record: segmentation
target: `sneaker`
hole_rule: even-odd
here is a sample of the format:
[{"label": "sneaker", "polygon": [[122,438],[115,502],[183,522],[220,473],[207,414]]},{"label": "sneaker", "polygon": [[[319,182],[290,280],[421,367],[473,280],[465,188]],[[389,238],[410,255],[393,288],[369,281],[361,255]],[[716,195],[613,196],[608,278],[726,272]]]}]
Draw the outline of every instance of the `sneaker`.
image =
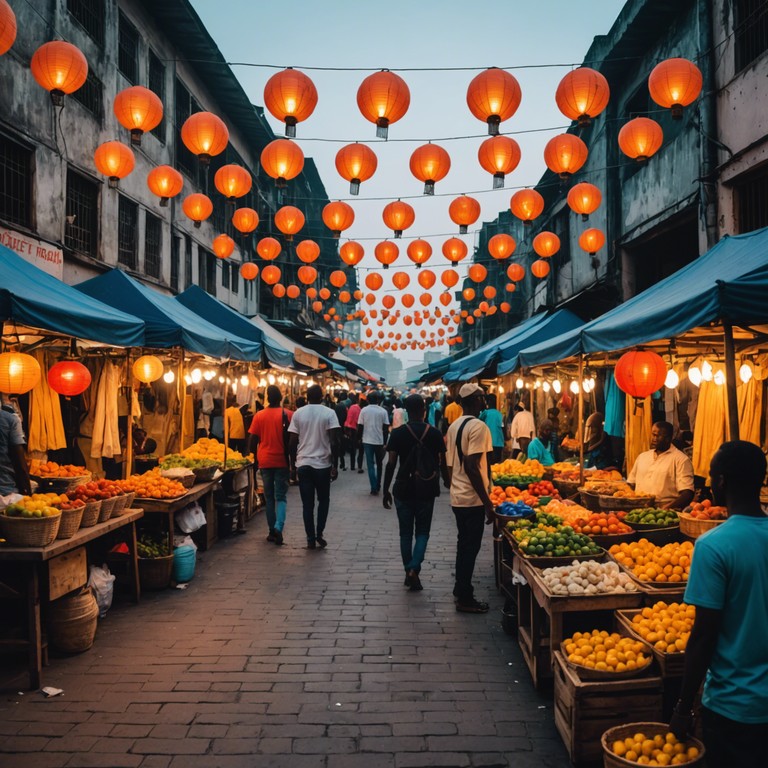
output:
[{"label": "sneaker", "polygon": [[483,614],[489,612],[489,604],[472,599],[471,601],[466,602],[456,601],[456,611],[461,612],[479,614]]},{"label": "sneaker", "polygon": [[360,468],[357,470],[358,474],[362,474],[364,472],[363,468]]},{"label": "sneaker", "polygon": [[420,581],[419,573],[413,569],[408,572],[409,587],[410,591],[422,591],[423,587]]},{"label": "sneaker", "polygon": [[283,535],[281,531],[275,530],[274,534],[274,538],[273,540],[276,545],[281,546],[282,546],[284,542]]},{"label": "sneaker", "polygon": [[315,540],[308,540],[307,545],[307,549],[312,549],[312,550],[316,549],[316,544]]},{"label": "sneaker", "polygon": [[410,587],[411,583],[411,580],[409,575],[407,574],[410,572],[406,572],[404,583],[405,588],[406,587]]},{"label": "sneaker", "polygon": [[317,535],[317,545],[321,548],[326,548],[327,546],[327,542],[321,535]]},{"label": "sneaker", "polygon": [[266,536],[266,541],[270,542],[274,542],[275,540],[275,535],[276,533],[274,529],[269,529],[269,533],[267,537]]},{"label": "sneaker", "polygon": [[373,489],[370,491],[370,495],[374,495],[375,496],[379,494],[379,492],[377,489]]}]

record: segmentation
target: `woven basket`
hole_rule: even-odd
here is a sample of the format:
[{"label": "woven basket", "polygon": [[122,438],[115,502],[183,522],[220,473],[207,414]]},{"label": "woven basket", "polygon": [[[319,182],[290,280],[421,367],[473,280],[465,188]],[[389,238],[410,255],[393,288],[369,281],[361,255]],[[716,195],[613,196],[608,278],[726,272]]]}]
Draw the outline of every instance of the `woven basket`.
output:
[{"label": "woven basket", "polygon": [[178,474],[166,474],[165,472],[161,472],[161,476],[162,476],[180,483],[182,485],[187,489],[192,488],[197,481],[196,476],[192,470],[189,474],[180,475]]},{"label": "woven basket", "polygon": [[101,523],[105,522],[111,518],[118,497],[117,496],[102,500],[99,518],[98,522]]},{"label": "woven basket", "polygon": [[567,498],[575,495],[578,493],[580,485],[578,480],[564,480],[554,479],[553,484],[563,498]]},{"label": "woven basket", "polygon": [[196,483],[209,482],[213,480],[215,474],[219,467],[215,465],[205,467],[192,469]]},{"label": "woven basket", "polygon": [[140,582],[142,589],[151,590],[165,589],[169,586],[173,570],[174,556],[172,553],[171,555],[157,558],[138,558]]},{"label": "woven basket", "polygon": [[603,681],[607,682],[615,680],[622,680],[640,676],[647,671],[653,662],[654,658],[652,649],[648,644],[641,640],[640,641],[644,647],[644,652],[647,657],[646,663],[641,667],[632,670],[628,670],[621,672],[614,672],[598,670],[574,663],[569,661],[567,652],[565,648],[565,640],[561,644],[560,649],[563,659],[567,666],[574,670],[581,679],[587,681]]},{"label": "woven basket", "polygon": [[678,513],[680,521],[680,529],[681,533],[691,538],[696,538],[709,531],[726,521],[724,520],[705,520],[694,518],[686,513]]},{"label": "woven basket", "polygon": [[118,517],[127,506],[128,498],[124,493],[120,495],[115,497],[115,503],[112,512],[111,517]]},{"label": "woven basket", "polygon": [[38,484],[38,492],[47,492],[64,493],[90,480],[92,476],[89,473],[81,476],[71,477],[47,477],[32,475],[29,477]]},{"label": "woven basket", "polygon": [[17,517],[10,517],[0,514],[0,537],[5,538],[10,545],[20,547],[45,547],[51,544],[56,538],[61,521],[61,512],[54,516],[37,518]]},{"label": "woven basket", "polygon": [[96,525],[99,521],[102,500],[92,500],[87,502],[86,502],[81,521],[81,528],[91,527]]},{"label": "woven basket", "polygon": [[136,491],[131,491],[126,493],[126,498],[125,509],[129,509],[132,508],[133,503],[136,497]]},{"label": "woven basket", "polygon": [[[638,762],[629,761],[612,753],[611,745],[616,741],[625,739],[637,733],[642,733],[651,739],[658,734],[665,736],[669,731],[669,724],[640,722],[627,724],[612,728],[604,732],[601,738],[601,744],[603,751],[604,768],[637,768]],[[704,762],[705,749],[703,744],[695,738],[690,737],[685,741],[686,747],[695,746],[699,751],[699,756],[685,763],[686,766],[702,766]]]},{"label": "woven basket", "polygon": [[578,488],[582,504],[589,510],[597,512],[601,511],[600,503],[598,495],[585,490],[582,488]]},{"label": "woven basket", "polygon": [[96,631],[99,610],[96,600],[90,588],[86,588],[83,592],[54,601],[50,605],[48,628],[48,636],[52,646],[67,653],[79,653],[88,650],[93,644]]},{"label": "woven basket", "polygon": [[78,531],[81,526],[85,506],[83,505],[76,509],[66,510],[61,510],[61,521],[56,539],[69,539]]},{"label": "woven basket", "polygon": [[655,503],[655,496],[620,497],[599,495],[598,499],[601,510],[610,511],[631,511],[635,509],[640,509],[648,507],[652,507]]}]

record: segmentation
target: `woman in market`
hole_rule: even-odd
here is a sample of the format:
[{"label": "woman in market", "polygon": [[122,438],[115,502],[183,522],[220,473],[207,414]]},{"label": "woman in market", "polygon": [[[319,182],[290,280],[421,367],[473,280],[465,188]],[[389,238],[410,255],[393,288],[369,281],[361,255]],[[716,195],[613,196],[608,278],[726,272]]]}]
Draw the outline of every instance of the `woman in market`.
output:
[{"label": "woman in market", "polygon": [[599,412],[593,412],[586,421],[586,436],[584,450],[585,465],[601,469],[615,466],[612,454],[610,437],[604,432],[604,415]]},{"label": "woman in market", "polygon": [[527,459],[539,461],[544,466],[550,466],[555,463],[551,440],[552,430],[552,423],[549,419],[545,419],[540,423],[537,436],[531,441],[528,447]]}]

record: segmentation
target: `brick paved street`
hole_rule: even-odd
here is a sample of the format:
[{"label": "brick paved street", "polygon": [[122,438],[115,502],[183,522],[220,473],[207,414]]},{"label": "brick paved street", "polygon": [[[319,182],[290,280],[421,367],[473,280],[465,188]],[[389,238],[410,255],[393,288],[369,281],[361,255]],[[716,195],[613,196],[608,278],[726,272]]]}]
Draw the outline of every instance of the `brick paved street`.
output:
[{"label": "brick paved street", "polygon": [[491,541],[488,529],[475,579],[478,597],[491,601],[492,611],[484,617],[455,613],[451,594],[455,531],[446,493],[438,502],[420,594],[404,589],[395,514],[382,509],[380,498],[368,495],[367,476],[345,472],[333,487],[328,550],[306,551],[297,489],[290,489],[286,544],[282,549],[266,543],[263,514],[250,521],[248,535],[225,540],[199,558],[196,575],[187,590],[145,594],[139,607],[120,601],[100,624],[94,648],[72,658],[53,658],[42,683],[64,689],[64,696],[47,699],[37,692],[4,690],[0,702],[0,767],[53,768],[60,766],[168,768],[409,768],[419,766],[502,766],[558,768],[570,765],[554,726],[551,693],[535,694],[516,642],[502,632],[499,620],[503,601],[493,586]]}]

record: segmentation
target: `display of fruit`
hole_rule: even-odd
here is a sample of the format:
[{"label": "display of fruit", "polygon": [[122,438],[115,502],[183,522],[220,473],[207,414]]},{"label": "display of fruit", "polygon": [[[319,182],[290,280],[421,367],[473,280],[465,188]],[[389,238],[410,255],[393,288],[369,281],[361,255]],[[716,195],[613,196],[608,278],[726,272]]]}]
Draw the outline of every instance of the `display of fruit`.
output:
[{"label": "display of fruit", "polygon": [[[2,514],[9,517],[38,518],[55,516],[60,514],[60,510],[52,506],[50,500],[43,498],[34,499],[29,496],[24,496],[20,500],[9,505],[2,510]],[[48,494],[40,494],[39,496],[48,496]]]},{"label": "display of fruit", "polygon": [[672,543],[661,546],[655,545],[642,537],[638,542],[615,544],[608,551],[616,561],[628,569],[641,581],[663,583],[687,583],[693,551],[692,542]]},{"label": "display of fruit", "polygon": [[580,443],[578,439],[566,436],[561,440],[560,446],[564,449],[568,451],[580,451]]},{"label": "display of fruit", "polygon": [[562,519],[556,516],[541,511],[537,511],[534,517],[528,519],[517,521],[509,521],[506,526],[510,530],[514,528],[522,530],[540,527],[553,532],[562,527]]},{"label": "display of fruit", "polygon": [[85,506],[85,502],[80,499],[75,499],[71,500],[67,499],[67,501],[57,503],[56,506],[59,509],[63,511],[77,510]]},{"label": "display of fruit", "polygon": [[645,607],[632,617],[632,631],[657,650],[663,653],[684,653],[695,618],[695,606],[680,602],[667,603],[660,600],[651,607]]},{"label": "display of fruit", "polygon": [[693,519],[721,521],[727,519],[727,508],[723,506],[714,506],[710,500],[705,500],[690,505],[683,510],[684,514],[689,514]]},{"label": "display of fruit", "polygon": [[560,523],[569,525],[572,527],[577,521],[585,519],[591,514],[589,510],[582,506],[573,502],[553,499],[543,507],[543,511],[551,515],[555,515],[560,518]]},{"label": "display of fruit", "polygon": [[532,507],[521,501],[516,502],[504,502],[497,506],[495,511],[498,515],[521,518],[533,516],[535,511]]},{"label": "display of fruit", "polygon": [[620,592],[636,592],[638,588],[634,581],[613,562],[601,563],[593,560],[583,562],[575,561],[569,565],[547,568],[542,571],[542,578],[549,591],[556,595],[589,595]]},{"label": "display of fruit", "polygon": [[633,510],[627,513],[625,519],[627,523],[647,525],[651,525],[658,528],[671,527],[679,525],[679,517],[675,510],[646,507]]},{"label": "display of fruit", "polygon": [[118,482],[104,479],[100,479],[95,481],[90,481],[77,486],[66,494],[69,499],[81,499],[86,502],[94,500],[103,500],[121,495],[123,491]]},{"label": "display of fruit", "polygon": [[626,482],[619,480],[594,480],[591,478],[585,482],[584,490],[590,493],[609,496],[613,496],[618,492],[632,492],[631,488]]},{"label": "display of fruit", "polygon": [[537,507],[539,503],[539,498],[533,495],[528,490],[522,490],[512,485],[502,486],[492,485],[489,495],[495,506],[505,502],[514,502],[521,501],[531,507]]},{"label": "display of fruit", "polygon": [[137,538],[137,552],[139,557],[144,558],[153,558],[166,557],[171,554],[168,542],[167,537],[148,532],[144,532]]},{"label": "display of fruit", "polygon": [[561,525],[552,530],[552,526],[547,526],[540,524],[530,529],[520,529],[513,531],[513,535],[517,540],[522,553],[531,557],[559,557],[584,556],[598,556],[604,551],[587,536],[577,533],[569,526]]},{"label": "display of fruit", "polygon": [[557,499],[561,498],[559,493],[550,480],[540,480],[539,481],[529,484],[528,488],[528,492],[537,497],[548,497]]},{"label": "display of fruit", "polygon": [[578,475],[579,470],[579,466],[570,461],[564,461],[560,462],[556,462],[549,467],[551,471],[557,474],[565,472],[566,473],[575,471]]},{"label": "display of fruit", "polygon": [[503,485],[510,484],[527,484],[538,481],[544,475],[544,468],[542,464],[536,460],[528,460],[521,462],[515,459],[507,459],[500,463],[491,465],[491,477],[494,483]]},{"label": "display of fruit", "polygon": [[30,474],[39,477],[54,478],[81,477],[89,474],[85,467],[70,464],[62,465],[52,461],[43,462],[37,459],[33,459],[30,464],[29,469]]},{"label": "display of fruit", "polygon": [[590,513],[588,517],[576,521],[572,526],[577,533],[582,533],[588,535],[613,535],[633,533],[634,529],[623,522],[621,518],[624,513],[615,514],[608,512],[603,513]]},{"label": "display of fruit", "polygon": [[605,631],[594,630],[590,632],[577,632],[571,637],[562,642],[569,662],[575,665],[604,672],[620,673],[632,670],[641,669],[649,663],[651,658],[645,645],[636,639]]},{"label": "display of fruit", "polygon": [[[181,454],[184,458],[193,459],[205,459],[212,460],[221,465],[224,461],[225,445],[214,438],[200,438],[197,442],[182,451]],[[227,459],[242,462],[249,461],[239,452],[230,448],[226,451]]]},{"label": "display of fruit", "polygon": [[210,458],[190,458],[180,454],[170,454],[162,458],[159,464],[160,469],[165,470],[177,468],[196,469],[205,469],[214,466],[219,467],[221,462]]},{"label": "display of fruit", "polygon": [[125,480],[119,481],[122,489],[127,492],[135,492],[137,497],[151,499],[168,499],[177,498],[187,493],[187,489],[180,482],[161,476],[160,469],[156,468],[140,475],[133,475]]},{"label": "display of fruit", "polygon": [[673,733],[669,732],[652,736],[642,732],[638,732],[633,735],[622,740],[616,740],[609,746],[614,754],[626,760],[640,764],[663,766],[681,765],[690,762],[699,757],[700,751],[692,742],[680,741]]}]

